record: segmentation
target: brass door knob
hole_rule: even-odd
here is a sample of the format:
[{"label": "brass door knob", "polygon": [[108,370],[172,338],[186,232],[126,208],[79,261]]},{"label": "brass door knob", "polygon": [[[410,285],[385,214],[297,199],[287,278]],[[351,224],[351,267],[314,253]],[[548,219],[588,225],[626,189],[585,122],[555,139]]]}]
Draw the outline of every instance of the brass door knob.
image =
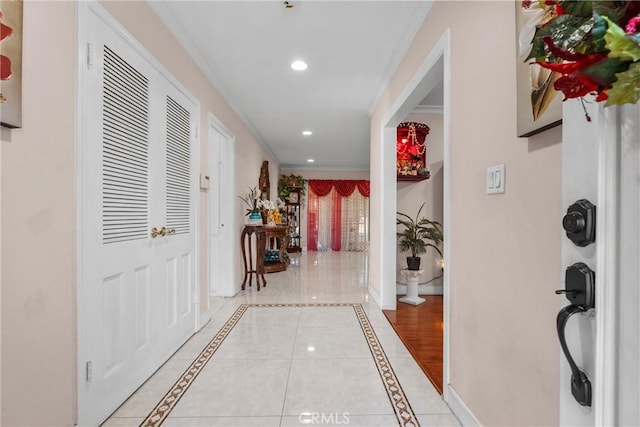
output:
[{"label": "brass door knob", "polygon": [[153,227],[151,231],[151,234],[152,238],[155,238],[159,236],[165,236],[167,235],[167,231],[166,227],[162,227],[159,231],[156,227]]},{"label": "brass door knob", "polygon": [[171,235],[176,233],[176,230],[174,229],[166,229],[166,235]]}]

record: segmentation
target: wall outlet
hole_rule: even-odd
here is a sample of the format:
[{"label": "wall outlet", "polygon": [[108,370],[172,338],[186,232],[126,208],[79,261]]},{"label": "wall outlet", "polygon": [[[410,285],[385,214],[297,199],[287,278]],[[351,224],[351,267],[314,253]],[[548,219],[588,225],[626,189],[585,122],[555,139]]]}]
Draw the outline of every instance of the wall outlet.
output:
[{"label": "wall outlet", "polygon": [[506,165],[502,164],[487,167],[486,182],[486,194],[500,194],[505,192],[505,181],[506,177],[505,172],[505,166]]}]

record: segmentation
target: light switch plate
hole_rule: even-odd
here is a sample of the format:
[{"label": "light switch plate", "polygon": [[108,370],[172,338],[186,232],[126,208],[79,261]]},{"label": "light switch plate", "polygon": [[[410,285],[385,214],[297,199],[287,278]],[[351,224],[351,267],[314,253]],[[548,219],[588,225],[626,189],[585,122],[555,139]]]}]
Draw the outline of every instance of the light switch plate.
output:
[{"label": "light switch plate", "polygon": [[505,192],[505,166],[506,165],[502,164],[487,167],[486,184],[486,194],[500,194]]},{"label": "light switch plate", "polygon": [[209,189],[209,182],[210,180],[208,175],[201,173],[200,176],[200,188],[203,189]]}]

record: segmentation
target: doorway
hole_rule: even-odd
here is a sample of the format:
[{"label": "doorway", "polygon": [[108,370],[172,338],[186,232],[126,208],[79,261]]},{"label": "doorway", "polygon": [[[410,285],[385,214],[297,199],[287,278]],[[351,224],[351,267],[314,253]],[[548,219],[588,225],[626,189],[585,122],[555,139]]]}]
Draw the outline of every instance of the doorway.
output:
[{"label": "doorway", "polygon": [[239,290],[239,284],[236,278],[236,269],[228,267],[237,265],[236,256],[238,250],[234,236],[236,222],[234,213],[235,165],[235,139],[232,133],[214,116],[210,113],[209,120],[209,175],[203,179],[207,182],[209,194],[208,239],[209,256],[208,263],[208,297],[215,296],[233,297]]},{"label": "doorway", "polygon": [[[383,196],[382,211],[383,241],[395,241],[396,213],[398,209],[396,179],[396,127],[441,83],[443,88],[442,122],[443,136],[443,171],[442,175],[443,189],[443,250],[444,258],[443,281],[443,369],[442,378],[443,400],[448,401],[449,367],[449,304],[450,274],[452,262],[451,253],[450,205],[451,181],[450,168],[451,164],[450,115],[450,32],[446,29],[413,77],[406,86],[383,120],[382,138],[383,160],[382,168]],[[383,252],[384,265],[381,272],[381,304],[383,309],[396,310],[396,245],[387,245]]]}]

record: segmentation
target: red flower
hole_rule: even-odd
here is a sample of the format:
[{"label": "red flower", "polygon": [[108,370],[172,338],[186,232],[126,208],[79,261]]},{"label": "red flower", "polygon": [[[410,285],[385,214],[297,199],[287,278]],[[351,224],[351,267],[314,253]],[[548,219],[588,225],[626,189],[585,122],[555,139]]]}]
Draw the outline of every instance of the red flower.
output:
[{"label": "red flower", "polygon": [[585,96],[591,93],[598,93],[600,88],[599,84],[584,74],[578,73],[573,73],[569,75],[564,75],[557,80],[554,84],[555,89],[562,92],[566,97],[562,101],[572,98],[577,98]]},{"label": "red flower", "polygon": [[[10,58],[4,55],[0,55],[0,80],[7,80],[11,78],[12,74],[11,66],[11,62]],[[13,32],[12,28],[0,22],[0,41],[1,41],[10,36]],[[2,12],[0,10],[0,21],[2,20],[3,16]]]},{"label": "red flower", "polygon": [[640,16],[636,16],[632,18],[631,18],[625,28],[625,32],[628,34],[633,34],[637,32],[637,27],[639,23],[640,25]]}]

